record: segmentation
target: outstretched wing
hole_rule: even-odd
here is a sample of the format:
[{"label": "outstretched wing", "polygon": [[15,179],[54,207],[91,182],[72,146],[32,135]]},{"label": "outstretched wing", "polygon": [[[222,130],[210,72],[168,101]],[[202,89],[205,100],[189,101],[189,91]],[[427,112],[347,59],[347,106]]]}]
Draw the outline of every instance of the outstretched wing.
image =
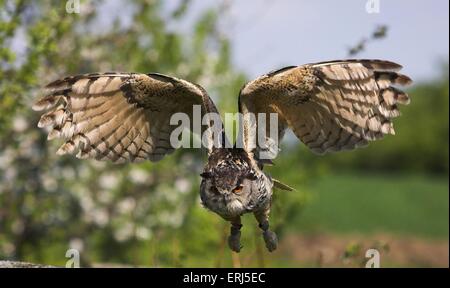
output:
[{"label": "outstretched wing", "polygon": [[241,130],[244,149],[248,152],[253,154],[257,159],[261,159],[261,152],[268,150],[269,154],[275,156],[279,146],[273,147],[273,140],[269,132],[270,117],[266,116],[266,137],[262,137],[262,144],[257,142],[258,131],[264,131],[264,127],[257,127],[256,117],[248,117],[253,113],[275,113],[278,117],[278,141],[282,138],[285,129],[290,128],[301,141],[313,151],[320,154],[330,151],[348,150],[367,145],[368,142],[382,138],[385,134],[394,134],[392,119],[400,115],[397,104],[408,104],[410,100],[407,94],[398,89],[394,85],[404,86],[412,82],[410,78],[397,72],[403,67],[395,63],[378,60],[340,60],[335,61],[287,67],[262,76],[244,86],[241,91],[239,98],[239,107],[243,117]]},{"label": "outstretched wing", "polygon": [[[79,75],[57,80],[46,86],[46,94],[33,105],[34,110],[51,110],[41,116],[38,127],[51,126],[48,139],[62,138],[66,141],[58,150],[57,154],[76,153],[77,158],[93,158],[99,160],[110,160],[116,163],[135,162],[145,160],[157,161],[175,150],[170,141],[170,136],[176,126],[170,125],[170,119],[173,114],[179,112],[186,113],[192,121],[193,105],[201,105],[201,114],[218,112],[216,107],[203,88],[199,86],[183,80],[159,74],[113,73]],[[222,132],[221,136],[226,137]]]}]

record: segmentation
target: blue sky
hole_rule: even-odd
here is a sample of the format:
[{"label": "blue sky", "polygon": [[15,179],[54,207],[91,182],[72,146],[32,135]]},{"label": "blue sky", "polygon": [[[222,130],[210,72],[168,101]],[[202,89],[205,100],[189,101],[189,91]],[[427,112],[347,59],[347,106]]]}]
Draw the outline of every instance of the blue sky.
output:
[{"label": "blue sky", "polygon": [[[178,23],[172,23],[172,29],[190,32],[194,22],[204,11],[225,2],[229,4],[229,8],[222,13],[219,23],[220,31],[231,39],[233,61],[237,68],[252,78],[283,66],[346,58],[349,47],[371,34],[379,24],[389,25],[388,37],[379,41],[369,43],[366,50],[356,57],[361,58],[376,58],[396,61],[404,66],[404,72],[417,81],[425,80],[438,76],[441,71],[440,61],[444,60],[448,61],[449,47],[449,1],[443,0],[326,0],[193,0],[185,21]],[[123,25],[131,25],[133,10],[130,5],[124,5],[124,1],[116,0],[108,0],[101,6],[95,7],[100,15],[100,25],[109,25],[115,18],[119,18]],[[179,4],[180,0],[163,0],[164,13],[169,13]],[[379,1],[379,13],[366,13],[366,1]],[[14,46],[18,52],[25,49],[24,35],[18,35]]]},{"label": "blue sky", "polygon": [[[258,0],[236,1],[229,1],[230,9],[222,16],[220,30],[232,39],[234,64],[252,78],[278,67],[328,60],[347,58],[347,49],[372,32],[381,23],[389,26],[388,38],[370,43],[365,51],[357,56],[360,58],[381,58],[395,61],[403,65],[406,73],[416,80],[426,80],[440,73],[439,59],[448,60],[449,48],[449,0],[379,0],[379,13],[366,13],[366,0],[345,0],[341,1],[323,0],[304,0],[300,1],[290,0]],[[203,11],[221,2],[213,0],[194,0],[187,21],[192,21]],[[174,6],[178,1],[165,1],[167,10]]]}]

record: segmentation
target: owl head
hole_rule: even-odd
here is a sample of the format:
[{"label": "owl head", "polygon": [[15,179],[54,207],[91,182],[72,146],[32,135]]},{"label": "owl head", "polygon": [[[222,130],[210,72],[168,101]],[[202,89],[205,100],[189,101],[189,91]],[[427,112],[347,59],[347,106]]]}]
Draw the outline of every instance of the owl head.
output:
[{"label": "owl head", "polygon": [[216,158],[212,156],[205,169],[201,174],[202,180],[200,192],[202,203],[205,207],[217,213],[223,217],[228,218],[240,215],[246,212],[251,211],[255,204],[258,192],[256,181],[257,177],[255,173],[251,168],[246,158],[239,153],[229,152],[224,156]]}]

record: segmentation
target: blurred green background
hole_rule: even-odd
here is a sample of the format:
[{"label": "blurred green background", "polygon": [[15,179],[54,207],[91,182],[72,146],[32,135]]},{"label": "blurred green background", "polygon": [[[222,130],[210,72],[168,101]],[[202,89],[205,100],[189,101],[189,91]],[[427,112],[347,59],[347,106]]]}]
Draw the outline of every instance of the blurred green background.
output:
[{"label": "blurred green background", "polygon": [[[411,105],[403,108],[401,117],[395,121],[397,135],[372,144],[366,149],[323,156],[314,155],[289,135],[276,164],[268,169],[273,176],[296,188],[295,192],[276,192],[271,222],[280,238],[280,249],[273,253],[266,252],[259,231],[252,216],[244,217],[243,250],[240,254],[231,253],[225,243],[229,226],[222,219],[201,207],[198,192],[201,170],[206,156],[198,150],[182,150],[158,163],[115,165],[54,155],[59,143],[47,142],[45,133],[36,127],[39,115],[31,110],[31,104],[40,94],[43,85],[61,76],[98,71],[160,72],[199,83],[208,90],[222,111],[237,112],[237,92],[250,77],[233,63],[233,37],[222,32],[228,27],[220,23],[231,3],[222,1],[190,18],[191,0],[171,1],[169,10],[162,1],[120,1],[121,13],[128,15],[129,25],[122,25],[120,14],[103,25],[102,18],[109,18],[108,13],[101,13],[102,1],[81,1],[81,13],[66,14],[66,1],[0,1],[0,260],[17,260],[64,266],[66,249],[74,248],[81,252],[81,266],[211,267],[312,267],[329,266],[364,267],[364,251],[369,248],[379,248],[383,266],[429,267],[448,266],[449,204],[449,144],[449,94],[448,58],[435,63],[436,76],[415,83],[408,91],[412,99]],[[191,25],[175,30],[188,16]]]}]

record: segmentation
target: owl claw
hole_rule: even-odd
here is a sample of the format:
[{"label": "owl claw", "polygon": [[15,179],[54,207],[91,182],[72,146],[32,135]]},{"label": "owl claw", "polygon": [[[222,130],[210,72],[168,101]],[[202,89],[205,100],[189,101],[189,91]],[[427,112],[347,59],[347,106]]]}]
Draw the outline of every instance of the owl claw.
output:
[{"label": "owl claw", "polygon": [[267,248],[269,252],[272,252],[277,249],[278,242],[277,235],[273,232],[269,230],[267,230],[263,232],[263,237]]},{"label": "owl claw", "polygon": [[231,250],[235,252],[240,252],[243,246],[240,243],[240,236],[241,236],[240,232],[237,234],[231,234],[228,238],[228,244]]},{"label": "owl claw", "polygon": [[[269,252],[272,252],[277,249],[278,244],[278,240],[277,236],[274,232],[269,230],[269,223],[267,219],[267,215],[263,215],[265,218],[257,220],[259,221],[259,226],[263,232],[263,237],[267,248]],[[261,216],[257,214],[257,219]]]}]

